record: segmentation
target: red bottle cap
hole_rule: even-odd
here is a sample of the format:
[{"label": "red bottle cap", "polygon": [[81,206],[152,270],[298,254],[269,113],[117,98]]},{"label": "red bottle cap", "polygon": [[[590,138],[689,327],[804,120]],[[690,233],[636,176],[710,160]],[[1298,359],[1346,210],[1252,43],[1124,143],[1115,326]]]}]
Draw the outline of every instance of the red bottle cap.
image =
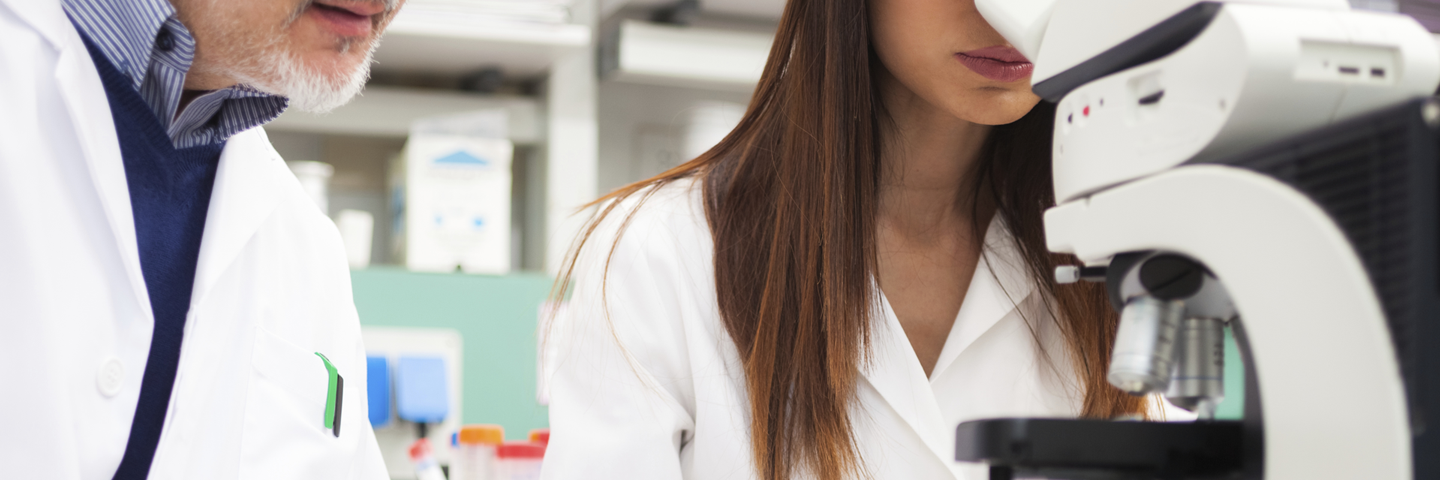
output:
[{"label": "red bottle cap", "polygon": [[550,433],[548,429],[537,429],[529,431],[529,441],[545,445],[548,445]]},{"label": "red bottle cap", "polygon": [[412,444],[409,448],[409,456],[412,461],[421,459],[430,455],[432,450],[427,438],[421,438],[412,443]]},{"label": "red bottle cap", "polygon": [[499,459],[542,459],[546,449],[545,445],[526,441],[512,441],[506,442],[498,447],[496,452]]}]

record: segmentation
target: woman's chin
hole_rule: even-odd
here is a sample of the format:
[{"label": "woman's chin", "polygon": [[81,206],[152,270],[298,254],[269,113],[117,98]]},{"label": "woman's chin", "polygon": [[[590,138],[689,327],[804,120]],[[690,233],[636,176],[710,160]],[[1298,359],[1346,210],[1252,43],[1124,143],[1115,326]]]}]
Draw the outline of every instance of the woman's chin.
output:
[{"label": "woman's chin", "polygon": [[1027,83],[1026,87],[998,89],[986,89],[972,95],[979,96],[973,102],[955,109],[957,116],[971,122],[986,125],[1002,125],[1012,123],[1023,117],[1038,104],[1040,98],[1030,91]]}]

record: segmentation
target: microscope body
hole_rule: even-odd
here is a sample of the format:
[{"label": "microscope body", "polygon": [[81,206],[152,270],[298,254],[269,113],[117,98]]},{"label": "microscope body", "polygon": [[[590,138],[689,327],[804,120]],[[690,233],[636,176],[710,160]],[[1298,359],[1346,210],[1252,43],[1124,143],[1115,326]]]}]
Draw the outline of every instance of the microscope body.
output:
[{"label": "microscope body", "polygon": [[[1426,412],[1440,417],[1440,402],[1425,389],[1440,388],[1440,292],[1437,282],[1440,210],[1440,104],[1428,97],[1440,82],[1440,55],[1427,31],[1406,16],[1350,11],[1343,1],[1274,0],[1218,3],[1168,0],[976,0],[983,15],[1036,63],[1035,92],[1058,105],[1053,146],[1057,206],[1045,213],[1048,248],[1077,256],[1085,265],[1056,275],[1104,281],[1122,321],[1109,371],[1112,385],[1135,394],[1159,394],[1202,415],[1195,424],[1154,425],[1088,420],[1004,419],[963,423],[957,430],[957,460],[990,462],[993,477],[1027,472],[1057,478],[1440,479],[1440,427],[1426,425]],[[1212,420],[1213,406],[1225,394],[1218,373],[1218,333],[1225,325],[1235,329],[1246,365],[1245,418],[1238,423]],[[1147,452],[1131,455],[1094,446],[1107,443]],[[1081,39],[1086,30],[1108,32]]]}]

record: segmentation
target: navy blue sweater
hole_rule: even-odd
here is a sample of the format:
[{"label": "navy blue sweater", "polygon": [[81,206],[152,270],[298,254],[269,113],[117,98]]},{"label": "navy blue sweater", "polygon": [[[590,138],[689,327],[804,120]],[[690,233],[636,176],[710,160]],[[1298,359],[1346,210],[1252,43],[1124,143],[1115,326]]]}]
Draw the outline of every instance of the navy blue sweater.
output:
[{"label": "navy blue sweater", "polygon": [[182,149],[174,148],[171,138],[127,77],[118,71],[87,38],[86,43],[105,88],[117,133],[131,202],[142,270],[154,316],[154,330],[127,446],[114,479],[142,479],[147,476],[160,436],[177,370],[184,327],[189,307],[204,224],[220,157],[225,142]]}]

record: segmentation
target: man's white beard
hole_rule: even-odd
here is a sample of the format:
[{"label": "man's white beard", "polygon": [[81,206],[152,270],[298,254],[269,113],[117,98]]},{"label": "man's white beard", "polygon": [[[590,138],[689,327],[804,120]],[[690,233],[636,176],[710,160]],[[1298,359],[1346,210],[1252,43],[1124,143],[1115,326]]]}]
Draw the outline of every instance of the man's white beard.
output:
[{"label": "man's white beard", "polygon": [[[346,103],[361,91],[369,77],[374,52],[380,43],[381,36],[378,30],[368,42],[357,38],[342,39],[334,46],[343,58],[352,49],[362,46],[369,47],[364,59],[350,70],[327,76],[324,67],[308,67],[287,42],[287,32],[315,0],[302,0],[289,20],[271,29],[257,29],[252,25],[241,25],[238,17],[225,15],[226,9],[217,7],[220,3],[234,0],[211,0],[210,8],[197,10],[202,15],[191,20],[202,29],[214,32],[215,38],[206,39],[219,50],[209,57],[227,60],[231,63],[209,66],[211,73],[230,78],[263,92],[289,98],[289,107],[304,111],[318,113],[328,112]],[[382,0],[389,12],[398,7],[398,0]]]},{"label": "man's white beard", "polygon": [[371,44],[363,61],[342,78],[330,78],[320,73],[309,70],[302,61],[286,49],[277,45],[270,45],[257,66],[266,71],[257,78],[246,78],[243,82],[263,92],[288,97],[291,108],[314,113],[325,113],[345,104],[362,91],[368,79],[374,51],[380,42],[377,37]]}]

